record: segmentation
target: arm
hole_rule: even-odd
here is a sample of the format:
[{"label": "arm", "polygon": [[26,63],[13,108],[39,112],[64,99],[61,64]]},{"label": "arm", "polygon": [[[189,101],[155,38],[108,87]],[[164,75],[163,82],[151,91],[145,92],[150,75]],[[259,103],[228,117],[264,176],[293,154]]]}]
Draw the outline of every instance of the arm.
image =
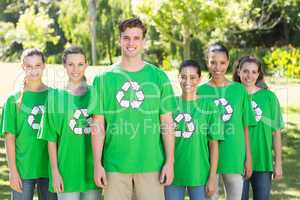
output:
[{"label": "arm", "polygon": [[14,135],[10,133],[6,133],[5,136],[6,149],[7,153],[8,166],[10,170],[10,175],[9,179],[10,181],[10,185],[12,189],[18,192],[22,192],[22,182],[20,177],[16,166],[15,141],[15,137]]},{"label": "arm", "polygon": [[215,192],[216,188],[217,170],[218,160],[219,154],[218,145],[218,141],[214,140],[212,140],[209,142],[210,154],[210,173],[207,184],[205,189],[206,191],[206,195],[207,197],[211,197]]},{"label": "arm", "polygon": [[165,157],[165,162],[161,173],[160,182],[165,185],[169,185],[172,183],[174,175],[174,171],[173,167],[174,161],[174,150],[175,142],[174,125],[171,113],[167,113],[160,116],[162,135],[164,145]]},{"label": "arm", "polygon": [[252,176],[252,159],[250,145],[249,134],[249,130],[247,126],[246,128],[244,128],[245,141],[246,157],[244,173],[245,178],[248,179]]},{"label": "arm", "polygon": [[103,147],[105,139],[105,120],[104,116],[100,115],[96,115],[93,117],[92,134],[92,146],[93,150],[94,168],[94,180],[97,186],[104,188],[107,184],[107,181],[105,171],[102,165],[102,155]]},{"label": "arm", "polygon": [[53,177],[53,187],[55,192],[59,193],[64,191],[63,181],[60,175],[60,173],[57,164],[57,146],[56,142],[50,142],[49,140],[48,145],[48,150],[50,163],[52,175]]},{"label": "arm", "polygon": [[275,154],[275,158],[274,175],[274,179],[277,180],[281,179],[283,174],[282,169],[282,152],[281,135],[280,131],[277,131],[273,132],[273,145]]}]

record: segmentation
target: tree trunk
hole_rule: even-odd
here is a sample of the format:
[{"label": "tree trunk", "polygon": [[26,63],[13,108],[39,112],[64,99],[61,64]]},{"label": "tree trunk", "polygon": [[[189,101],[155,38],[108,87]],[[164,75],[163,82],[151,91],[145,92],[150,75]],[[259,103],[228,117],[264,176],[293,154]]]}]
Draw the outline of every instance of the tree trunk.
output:
[{"label": "tree trunk", "polygon": [[97,15],[96,0],[89,0],[89,12],[90,22],[91,38],[91,42],[92,60],[92,65],[96,65],[97,60],[96,53],[96,27]]},{"label": "tree trunk", "polygon": [[183,54],[184,60],[189,59],[190,59],[191,55],[190,57],[190,50],[191,40],[191,36],[190,32],[188,28],[183,27]]}]

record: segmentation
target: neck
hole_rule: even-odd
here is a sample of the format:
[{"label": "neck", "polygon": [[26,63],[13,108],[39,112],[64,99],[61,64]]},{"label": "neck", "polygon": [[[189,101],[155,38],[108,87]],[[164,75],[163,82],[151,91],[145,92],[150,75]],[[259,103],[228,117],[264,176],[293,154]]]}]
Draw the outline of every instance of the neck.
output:
[{"label": "neck", "polygon": [[46,88],[48,87],[40,80],[35,80],[37,81],[28,81],[28,82],[25,86],[26,90],[32,91],[35,92],[41,91],[45,89]]},{"label": "neck", "polygon": [[184,93],[183,91],[181,98],[184,100],[196,100],[198,97],[196,93]]},{"label": "neck", "polygon": [[129,71],[137,71],[143,67],[144,66],[144,62],[141,58],[141,56],[135,57],[125,57],[123,56],[121,60],[121,63],[120,63],[123,68]]},{"label": "neck", "polygon": [[259,89],[256,85],[252,85],[250,86],[246,86],[246,88],[249,94],[253,94],[255,92]]},{"label": "neck", "polygon": [[67,90],[71,92],[72,94],[77,95],[81,95],[85,93],[86,91],[86,87],[87,89],[86,83],[82,81],[78,82],[73,82],[69,81],[67,85]]},{"label": "neck", "polygon": [[222,87],[228,84],[229,81],[224,77],[219,77],[221,78],[213,78],[210,80],[211,84],[218,87]]}]

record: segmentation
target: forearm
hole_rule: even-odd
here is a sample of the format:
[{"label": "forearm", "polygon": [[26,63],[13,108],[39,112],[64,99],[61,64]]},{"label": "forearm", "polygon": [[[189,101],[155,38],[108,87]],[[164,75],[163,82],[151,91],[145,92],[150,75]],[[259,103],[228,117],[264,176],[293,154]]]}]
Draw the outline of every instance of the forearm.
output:
[{"label": "forearm", "polygon": [[161,128],[163,141],[164,145],[165,155],[166,160],[164,161],[167,163],[173,163],[174,161],[174,154],[175,138],[174,129],[174,125],[171,114],[168,114],[161,116]]},{"label": "forearm", "polygon": [[102,116],[95,116],[93,119],[92,136],[91,135],[93,153],[94,165],[94,167],[98,167],[102,166],[102,155],[103,147],[105,140],[105,132],[104,121],[104,117]]},{"label": "forearm", "polygon": [[282,148],[281,139],[281,135],[280,131],[277,131],[273,133],[273,145],[275,156],[275,163],[277,164],[281,164],[282,162]]},{"label": "forearm", "polygon": [[246,128],[244,128],[245,144],[246,155],[246,159],[251,160],[252,160],[251,155],[250,143],[249,134],[249,130],[247,126]]},{"label": "forearm", "polygon": [[49,140],[48,145],[48,150],[50,163],[52,174],[56,174],[59,173],[57,162],[57,146],[56,142],[50,142]]},{"label": "forearm", "polygon": [[219,155],[218,148],[218,141],[210,141],[209,145],[210,151],[210,176],[216,176],[217,172],[218,160]]},{"label": "forearm", "polygon": [[5,140],[7,155],[8,166],[11,171],[17,171],[16,163],[16,159],[15,144],[15,136],[9,133],[6,133],[5,136]]}]

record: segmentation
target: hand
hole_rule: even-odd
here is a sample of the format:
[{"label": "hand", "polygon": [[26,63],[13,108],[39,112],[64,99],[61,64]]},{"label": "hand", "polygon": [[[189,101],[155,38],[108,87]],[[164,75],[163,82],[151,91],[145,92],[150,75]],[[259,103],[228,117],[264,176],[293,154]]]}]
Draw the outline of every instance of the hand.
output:
[{"label": "hand", "polygon": [[97,186],[103,188],[105,188],[107,185],[107,180],[105,170],[102,166],[95,166],[94,169],[94,180]]},{"label": "hand", "polygon": [[216,175],[214,176],[210,176],[207,183],[205,187],[206,197],[208,197],[208,198],[212,197],[216,190],[216,181],[217,177]]},{"label": "hand", "polygon": [[174,176],[174,174],[173,163],[169,162],[170,163],[166,162],[163,167],[160,175],[160,183],[164,185],[165,186],[167,186],[171,184],[173,180]]},{"label": "hand", "polygon": [[10,183],[10,187],[17,192],[21,193],[22,191],[22,181],[17,170],[13,170],[13,172],[12,170],[9,177]]},{"label": "hand", "polygon": [[246,159],[245,163],[244,164],[244,177],[245,179],[249,179],[252,175],[252,161],[250,159]]},{"label": "hand", "polygon": [[282,165],[280,164],[275,163],[275,164],[273,172],[273,178],[274,180],[278,180],[282,179],[283,174],[282,169]]},{"label": "hand", "polygon": [[60,174],[58,173],[60,172],[55,172],[57,173],[53,173],[53,184],[54,192],[56,193],[60,193],[64,192],[64,186],[62,178]]}]

